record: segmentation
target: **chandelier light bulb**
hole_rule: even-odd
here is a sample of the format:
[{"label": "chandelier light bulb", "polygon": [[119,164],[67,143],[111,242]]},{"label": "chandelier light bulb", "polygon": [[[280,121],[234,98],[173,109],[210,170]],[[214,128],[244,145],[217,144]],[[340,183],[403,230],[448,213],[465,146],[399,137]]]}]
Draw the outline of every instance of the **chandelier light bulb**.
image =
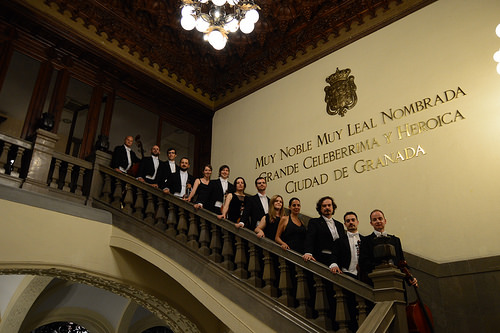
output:
[{"label": "chandelier light bulb", "polygon": [[211,45],[217,50],[220,50],[224,48],[226,43],[226,38],[220,31],[215,29],[210,32],[208,36],[208,40]]},{"label": "chandelier light bulb", "polygon": [[212,3],[216,6],[223,6],[226,2],[226,0],[212,0]]},{"label": "chandelier light bulb", "polygon": [[493,58],[496,62],[500,63],[500,50],[496,52],[495,52],[493,56]]},{"label": "chandelier light bulb", "polygon": [[500,39],[500,24],[498,24],[496,28],[496,34]]},{"label": "chandelier light bulb", "polygon": [[206,32],[210,25],[210,23],[206,21],[201,17],[199,17],[196,21],[196,29],[200,32]]},{"label": "chandelier light bulb", "polygon": [[187,5],[182,8],[181,13],[182,17],[190,15],[193,15],[195,11],[194,7],[190,5]]},{"label": "chandelier light bulb", "polygon": [[184,29],[189,31],[195,28],[196,24],[196,20],[193,15],[188,15],[181,18],[181,25]]},{"label": "chandelier light bulb", "polygon": [[245,19],[249,19],[254,25],[259,19],[259,14],[257,10],[253,9],[252,9],[245,13]]},{"label": "chandelier light bulb", "polygon": [[250,20],[246,18],[245,18],[240,21],[240,29],[243,33],[247,34],[251,33],[254,29],[254,23]]},{"label": "chandelier light bulb", "polygon": [[224,27],[225,30],[229,32],[236,32],[238,29],[238,20],[234,18],[232,20],[227,23],[226,24]]}]

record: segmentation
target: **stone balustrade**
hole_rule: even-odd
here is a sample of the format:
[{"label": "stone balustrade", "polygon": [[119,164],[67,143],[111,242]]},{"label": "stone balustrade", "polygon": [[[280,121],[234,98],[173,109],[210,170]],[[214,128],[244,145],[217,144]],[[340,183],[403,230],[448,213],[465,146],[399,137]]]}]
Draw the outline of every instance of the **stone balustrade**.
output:
[{"label": "stone balustrade", "polygon": [[[203,209],[196,210],[192,204],[140,182],[131,177],[101,165],[100,174],[102,187],[94,201],[96,206],[127,215],[134,223],[143,224],[164,234],[196,252],[242,282],[287,307],[299,316],[307,319],[327,331],[350,332],[348,326],[350,320],[347,302],[347,297],[354,297],[359,313],[357,320],[361,332],[370,332],[375,322],[382,326],[391,323],[384,331],[404,332],[406,328],[403,324],[406,320],[404,309],[404,294],[400,287],[403,276],[396,268],[383,271],[374,279],[375,285],[384,280],[385,286],[379,291],[345,275],[334,275],[324,265],[314,262],[304,262],[299,254],[293,251],[286,251],[273,241],[259,238],[251,231],[235,227],[230,221],[217,219],[216,215]],[[370,317],[366,310],[375,302],[374,314],[384,313],[383,319]],[[387,286],[387,279],[394,280],[392,288]]]},{"label": "stone balustrade", "polygon": [[22,179],[26,176],[25,174],[28,167],[26,162],[31,153],[32,147],[32,143],[0,133],[0,181],[5,184],[18,186],[22,183]]},{"label": "stone balustrade", "polygon": [[93,163],[53,151],[58,135],[39,129],[33,143],[0,134],[0,182],[11,186],[15,186],[106,209],[127,218],[132,222],[158,232],[196,253],[205,260],[215,263],[221,270],[255,291],[291,310],[294,314],[307,320],[325,331],[350,332],[348,327],[350,320],[346,298],[354,297],[359,313],[357,320],[358,332],[407,332],[404,296],[404,291],[401,287],[402,275],[396,267],[384,267],[375,271],[371,277],[375,284],[373,288],[345,275],[333,275],[324,265],[314,262],[304,262],[298,253],[283,250],[272,240],[258,238],[252,231],[235,227],[233,223],[226,220],[219,220],[214,214],[203,209],[196,210],[192,204],[156,189],[129,176],[118,172],[108,167],[110,159],[109,154],[98,151],[93,155]]}]

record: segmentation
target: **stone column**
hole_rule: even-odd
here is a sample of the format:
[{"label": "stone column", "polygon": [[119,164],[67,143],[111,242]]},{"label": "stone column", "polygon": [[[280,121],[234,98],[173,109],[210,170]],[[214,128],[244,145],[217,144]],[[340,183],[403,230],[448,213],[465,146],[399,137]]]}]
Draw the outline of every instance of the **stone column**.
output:
[{"label": "stone column", "polygon": [[45,130],[39,129],[36,132],[30,164],[27,176],[21,187],[33,191],[41,193],[48,193],[48,181],[49,171],[55,146],[59,138],[60,137],[56,134]]},{"label": "stone column", "polygon": [[93,156],[93,167],[92,176],[89,194],[86,205],[91,205],[94,198],[98,198],[100,197],[103,185],[103,177],[100,172],[100,165],[109,166],[111,163],[111,156],[109,153],[98,150],[96,150]]},{"label": "stone column", "polygon": [[405,276],[397,267],[391,264],[384,264],[377,266],[373,272],[368,275],[372,280],[374,284],[375,302],[390,301],[394,301],[396,302],[394,306],[395,311],[394,328],[393,332],[407,333],[408,331],[406,312],[405,290],[404,289],[403,280]]}]

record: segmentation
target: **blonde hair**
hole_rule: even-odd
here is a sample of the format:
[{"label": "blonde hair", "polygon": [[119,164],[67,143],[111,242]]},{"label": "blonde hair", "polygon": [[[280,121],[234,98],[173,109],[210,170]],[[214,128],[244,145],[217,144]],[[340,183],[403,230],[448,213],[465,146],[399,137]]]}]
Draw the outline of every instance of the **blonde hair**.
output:
[{"label": "blonde hair", "polygon": [[[279,216],[283,216],[284,211],[283,202],[283,197],[279,195],[275,195],[271,197],[270,202],[269,209],[269,213],[270,221],[272,222],[278,215],[279,212]],[[281,198],[282,204],[282,206],[278,213],[274,207],[274,205],[275,201],[279,198]]]}]

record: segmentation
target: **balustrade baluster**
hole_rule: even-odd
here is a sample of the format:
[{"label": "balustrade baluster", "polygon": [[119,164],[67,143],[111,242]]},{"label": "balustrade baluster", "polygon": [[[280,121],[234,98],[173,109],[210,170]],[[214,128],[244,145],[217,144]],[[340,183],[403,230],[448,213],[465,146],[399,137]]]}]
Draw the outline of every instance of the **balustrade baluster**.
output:
[{"label": "balustrade baluster", "polygon": [[367,316],[367,307],[365,299],[364,299],[358,295],[356,295],[356,299],[358,312],[358,319],[357,317],[358,323],[358,327],[362,325],[365,320]]},{"label": "balustrade baluster", "polygon": [[329,304],[327,295],[325,285],[322,278],[315,275],[314,278],[315,284],[314,286],[316,291],[315,296],[315,310],[317,311],[318,315],[315,321],[321,326],[328,330],[332,330],[332,322],[329,311]]},{"label": "balustrade baluster", "polygon": [[264,263],[263,279],[265,283],[263,290],[266,294],[272,297],[277,297],[278,291],[275,285],[276,279],[276,273],[275,268],[274,259],[269,251],[263,251],[264,259],[263,257]]},{"label": "balustrade baluster", "polygon": [[64,179],[64,185],[62,189],[62,190],[66,192],[70,192],[71,190],[71,179],[72,171],[74,166],[73,164],[68,162],[67,165],[66,173]]},{"label": "balustrade baluster", "polygon": [[199,245],[198,241],[199,235],[197,221],[196,215],[194,213],[190,213],[189,220],[188,236],[188,240],[187,244],[194,250],[198,250],[200,245]]},{"label": "balustrade baluster", "polygon": [[286,306],[290,307],[294,307],[294,298],[292,294],[293,289],[293,285],[290,272],[290,269],[285,259],[281,257],[279,259],[280,267],[279,265],[280,271],[279,286],[278,286],[281,292],[281,296],[278,299],[278,301]]},{"label": "balustrade baluster", "polygon": [[187,235],[188,225],[187,220],[185,215],[186,213],[184,209],[179,207],[178,209],[179,215],[179,221],[177,227],[177,229],[178,233],[176,237],[179,241],[183,242],[187,242]]},{"label": "balustrade baluster", "polygon": [[348,328],[348,324],[350,319],[344,290],[340,286],[334,285],[335,296],[336,306],[335,316],[335,320],[339,326],[339,329],[335,332],[346,333],[351,332]]},{"label": "balustrade baluster", "polygon": [[238,277],[242,279],[247,279],[249,274],[246,268],[247,262],[246,250],[245,241],[240,237],[236,237],[236,252],[234,261],[235,261],[236,268],[234,274]]},{"label": "balustrade baluster", "polygon": [[86,170],[83,166],[79,166],[78,175],[75,192],[75,194],[79,195],[83,195],[83,180],[84,174]]},{"label": "balustrade baluster", "polygon": [[60,159],[55,159],[54,168],[51,179],[50,187],[53,188],[57,189],[59,186],[59,177],[61,161]]},{"label": "balustrade baluster", "polygon": [[176,227],[177,223],[176,208],[173,203],[169,202],[169,209],[168,207],[169,212],[167,220],[167,225],[168,229],[166,230],[166,234],[174,238],[177,234]]},{"label": "balustrade baluster", "polygon": [[132,186],[128,183],[126,183],[125,186],[125,195],[123,201],[123,206],[122,210],[126,213],[130,215],[132,214],[133,210],[132,206],[133,204],[133,191]]},{"label": "balustrade baluster", "polygon": [[24,147],[18,146],[17,154],[16,155],[13,165],[13,171],[11,171],[11,176],[18,177],[19,177],[20,172],[22,165],[22,159],[25,149]]},{"label": "balustrade baluster", "polygon": [[220,254],[221,248],[221,234],[219,228],[216,224],[212,224],[211,227],[211,231],[212,235],[210,245],[211,253],[209,257],[213,262],[220,263],[222,260],[222,255]]},{"label": "balustrade baluster", "polygon": [[144,205],[144,195],[143,191],[139,188],[136,188],[136,199],[134,205],[134,211],[133,216],[138,219],[142,220],[144,217],[143,213]]},{"label": "balustrade baluster", "polygon": [[8,160],[8,154],[12,145],[11,144],[11,143],[4,141],[3,149],[1,154],[0,157],[0,173],[6,174],[5,173],[5,165],[7,164]]},{"label": "balustrade baluster", "polygon": [[296,298],[299,304],[296,310],[298,313],[307,318],[312,318],[312,310],[308,303],[310,296],[309,288],[307,278],[307,274],[302,267],[296,266],[295,269],[296,269],[297,289]]},{"label": "balustrade baluster", "polygon": [[222,251],[223,261],[221,265],[225,268],[230,271],[234,270],[234,263],[233,261],[234,255],[232,237],[231,233],[228,231],[224,229],[223,232],[223,246]]},{"label": "balustrade baluster", "polygon": [[260,275],[262,271],[260,259],[259,253],[260,254],[259,248],[252,243],[249,243],[249,259],[248,270],[250,274],[250,278],[247,280],[250,284],[257,288],[262,288],[263,284],[263,281]]},{"label": "balustrade baluster", "polygon": [[121,209],[121,205],[122,205],[121,201],[122,195],[122,182],[117,177],[115,180],[115,188],[113,193],[112,206],[116,208]]},{"label": "balustrade baluster", "polygon": [[200,238],[199,236],[200,247],[198,250],[198,252],[206,256],[210,255],[210,250],[209,246],[210,242],[210,236],[209,227],[205,219],[200,218]]},{"label": "balustrade baluster", "polygon": [[[147,203],[145,211],[145,215],[144,222],[150,225],[154,225],[155,206],[154,203],[153,194],[149,192],[147,192]],[[162,199],[157,199],[160,200]]]},{"label": "balustrade baluster", "polygon": [[110,194],[111,196],[111,178],[108,174],[104,174],[104,178],[102,190],[100,195],[100,199],[106,203],[110,203],[111,199]]},{"label": "balustrade baluster", "polygon": [[157,207],[155,217],[155,226],[163,231],[165,230],[167,226],[166,226],[165,222],[166,218],[166,214],[164,204],[164,200],[159,197],[158,196],[158,200]]}]

